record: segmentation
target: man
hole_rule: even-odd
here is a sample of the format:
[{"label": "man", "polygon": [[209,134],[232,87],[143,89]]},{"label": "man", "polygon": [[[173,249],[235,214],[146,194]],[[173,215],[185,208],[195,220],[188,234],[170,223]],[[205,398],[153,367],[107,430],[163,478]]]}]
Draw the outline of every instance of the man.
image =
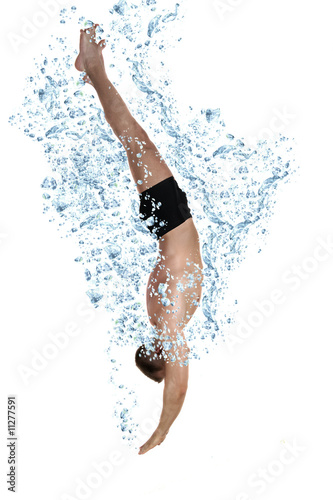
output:
[{"label": "man", "polygon": [[95,88],[104,111],[106,119],[127,153],[129,166],[140,197],[140,216],[146,223],[151,232],[158,238],[159,254],[156,265],[149,277],[147,286],[146,301],[149,320],[156,332],[156,336],[151,347],[140,346],[136,354],[136,363],[139,369],[150,378],[158,382],[164,381],[163,406],[158,427],[147,442],[140,449],[139,454],[143,454],[163,442],[172,424],[181,410],[187,389],[188,379],[188,357],[189,351],[184,334],[184,329],[198,307],[201,298],[202,266],[199,237],[187,204],[186,194],[180,189],[170,170],[146,132],[133,117],[119,94],[106,75],[102,53],[105,43],[105,39],[96,44],[96,24],[80,32],[80,51],[75,63],[76,69],[85,73],[83,80]]}]

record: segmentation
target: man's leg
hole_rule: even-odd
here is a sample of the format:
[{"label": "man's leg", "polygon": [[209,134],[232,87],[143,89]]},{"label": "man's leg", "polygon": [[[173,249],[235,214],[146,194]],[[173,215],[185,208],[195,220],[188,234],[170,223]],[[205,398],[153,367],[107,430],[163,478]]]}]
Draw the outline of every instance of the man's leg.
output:
[{"label": "man's leg", "polygon": [[122,144],[126,151],[131,172],[139,193],[140,193],[168,177],[172,176],[172,173],[160,154],[154,143],[150,139],[145,131],[134,118],[131,114],[122,98],[108,78],[105,69],[102,55],[103,43],[96,44],[95,39],[95,27],[81,31],[80,46],[80,52],[75,65],[78,70],[85,71],[88,77],[86,80],[94,86],[104,110],[106,120],[110,125],[113,131]]}]

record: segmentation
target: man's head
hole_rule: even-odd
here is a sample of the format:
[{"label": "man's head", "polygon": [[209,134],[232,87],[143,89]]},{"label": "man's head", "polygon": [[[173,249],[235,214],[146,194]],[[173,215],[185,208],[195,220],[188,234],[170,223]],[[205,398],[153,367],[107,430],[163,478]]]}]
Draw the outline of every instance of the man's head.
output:
[{"label": "man's head", "polygon": [[139,347],[136,352],[135,359],[136,365],[144,375],[155,381],[159,383],[162,382],[165,376],[165,361],[162,354],[162,348],[155,344],[152,350],[146,349],[145,344]]}]

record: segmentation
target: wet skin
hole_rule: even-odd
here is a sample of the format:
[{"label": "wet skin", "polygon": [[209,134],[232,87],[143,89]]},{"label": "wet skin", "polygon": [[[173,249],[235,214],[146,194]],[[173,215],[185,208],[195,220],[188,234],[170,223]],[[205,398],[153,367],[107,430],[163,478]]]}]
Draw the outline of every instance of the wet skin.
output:
[{"label": "wet skin", "polygon": [[[159,241],[159,251],[156,264],[148,279],[146,295],[147,309],[149,320],[159,334],[163,347],[163,351],[166,357],[164,379],[163,406],[159,424],[156,430],[144,445],[140,447],[139,454],[144,454],[163,442],[172,424],[181,410],[186,395],[188,376],[188,356],[189,352],[184,333],[184,328],[195,312],[200,302],[202,290],[201,285],[203,279],[199,237],[192,217],[163,236]],[[80,52],[75,62],[76,69],[85,72],[84,80],[95,88],[105,113],[106,120],[126,151],[131,173],[139,193],[172,175],[171,171],[147,133],[132,116],[123,100],[106,75],[102,51],[105,46],[105,40],[97,43],[95,32],[97,25],[80,32]],[[158,292],[158,288],[161,283],[167,284],[166,297],[162,297]],[[165,303],[163,299],[167,298],[170,302]]]}]

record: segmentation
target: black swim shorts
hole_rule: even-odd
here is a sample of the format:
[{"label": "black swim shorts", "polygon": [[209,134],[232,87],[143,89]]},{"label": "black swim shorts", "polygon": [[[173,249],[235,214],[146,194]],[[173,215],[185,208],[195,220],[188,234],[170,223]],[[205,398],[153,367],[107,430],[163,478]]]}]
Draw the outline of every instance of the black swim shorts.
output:
[{"label": "black swim shorts", "polygon": [[156,234],[158,239],[187,220],[192,217],[188,204],[186,194],[179,187],[174,177],[172,176],[158,183],[150,188],[139,194],[140,200],[140,217],[145,223],[151,233]]}]

